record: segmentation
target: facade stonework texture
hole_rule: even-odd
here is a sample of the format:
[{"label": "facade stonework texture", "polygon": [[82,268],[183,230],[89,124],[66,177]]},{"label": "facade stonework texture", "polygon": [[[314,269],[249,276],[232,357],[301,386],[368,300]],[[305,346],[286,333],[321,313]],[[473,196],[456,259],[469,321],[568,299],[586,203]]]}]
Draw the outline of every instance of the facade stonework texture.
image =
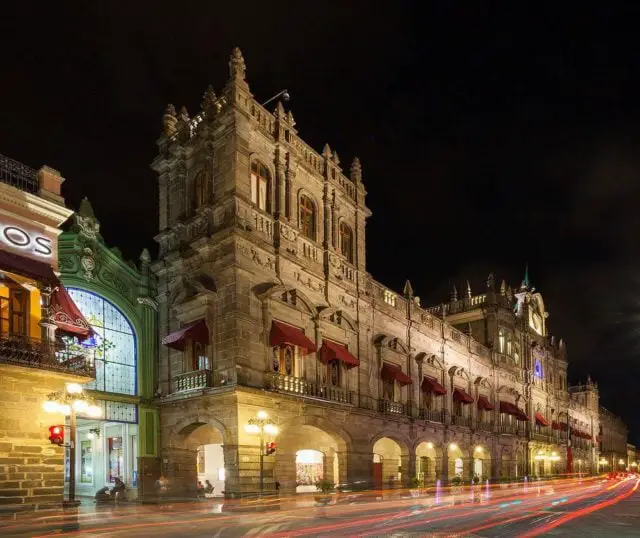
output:
[{"label": "facade stonework texture", "polygon": [[[515,291],[489,277],[481,294],[455,292],[442,306],[423,308],[408,282],[401,294],[373,280],[366,267],[366,222],[371,213],[367,207],[363,169],[357,157],[347,170],[328,144],[319,154],[299,138],[293,115],[279,102],[271,112],[254,100],[247,83],[245,60],[236,48],[229,59],[230,78],[219,97],[210,89],[203,95],[202,110],[192,117],[170,105],[165,112],[158,156],[153,163],[159,182],[159,259],[152,267],[158,278],[158,311],[160,340],[171,345],[159,345],[159,396],[163,472],[178,489],[195,489],[198,446],[214,442],[223,445],[225,495],[238,495],[259,489],[261,445],[243,428],[259,409],[266,411],[279,427],[276,454],[264,457],[264,488],[273,490],[276,480],[286,492],[301,486],[300,451],[319,450],[323,477],[335,483],[361,482],[381,486],[422,482],[510,478],[564,473],[579,460],[581,472],[595,472],[598,458],[596,436],[600,430],[597,386],[590,381],[574,390],[568,387],[566,346],[549,335],[544,301],[525,278]],[[193,336],[192,323],[205,322],[208,336]]]}]

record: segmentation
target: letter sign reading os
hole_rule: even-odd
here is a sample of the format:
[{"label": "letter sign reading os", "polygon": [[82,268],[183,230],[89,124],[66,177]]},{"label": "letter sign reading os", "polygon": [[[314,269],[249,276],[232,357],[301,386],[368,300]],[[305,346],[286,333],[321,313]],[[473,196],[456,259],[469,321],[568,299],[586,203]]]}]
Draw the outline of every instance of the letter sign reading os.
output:
[{"label": "letter sign reading os", "polygon": [[53,252],[51,239],[38,234],[30,233],[21,228],[14,225],[0,225],[2,228],[0,235],[0,241],[11,247],[27,250],[34,254],[45,257],[50,257]]}]

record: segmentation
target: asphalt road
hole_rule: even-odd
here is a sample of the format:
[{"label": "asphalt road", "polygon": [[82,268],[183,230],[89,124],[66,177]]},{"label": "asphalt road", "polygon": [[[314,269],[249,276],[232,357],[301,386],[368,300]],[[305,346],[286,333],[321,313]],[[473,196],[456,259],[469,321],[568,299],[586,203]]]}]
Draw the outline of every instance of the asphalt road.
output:
[{"label": "asphalt road", "polygon": [[249,536],[289,537],[388,536],[443,536],[523,537],[564,535],[569,536],[640,536],[640,480],[607,481],[599,479],[574,479],[543,485],[522,484],[508,488],[479,487],[454,494],[445,491],[414,497],[409,492],[386,495],[382,498],[321,506],[305,505],[299,501],[283,502],[280,509],[260,512],[243,507],[243,511],[237,512],[213,502],[156,506],[140,506],[84,507],[76,514],[48,511],[22,515],[14,519],[0,518],[0,535],[22,537],[81,536],[122,537],[196,537],[219,538]]}]

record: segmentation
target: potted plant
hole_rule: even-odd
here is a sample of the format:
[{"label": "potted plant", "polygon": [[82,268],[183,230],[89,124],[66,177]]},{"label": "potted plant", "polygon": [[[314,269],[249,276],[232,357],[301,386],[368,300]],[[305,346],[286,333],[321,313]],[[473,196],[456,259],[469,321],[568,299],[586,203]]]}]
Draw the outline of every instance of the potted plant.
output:
[{"label": "potted plant", "polygon": [[418,497],[420,493],[420,485],[421,485],[420,481],[417,477],[413,477],[411,480],[410,495],[413,497]]},{"label": "potted plant", "polygon": [[318,492],[314,496],[317,503],[327,505],[331,500],[331,493],[334,489],[334,484],[327,480],[323,479],[316,482],[316,488]]}]

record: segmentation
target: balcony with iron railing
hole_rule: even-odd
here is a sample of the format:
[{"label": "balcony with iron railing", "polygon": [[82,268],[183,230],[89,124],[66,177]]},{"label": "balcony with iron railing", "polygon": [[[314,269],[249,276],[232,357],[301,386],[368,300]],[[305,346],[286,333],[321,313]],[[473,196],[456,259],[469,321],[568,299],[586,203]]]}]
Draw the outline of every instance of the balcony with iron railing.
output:
[{"label": "balcony with iron railing", "polygon": [[424,408],[419,410],[419,418],[425,420],[432,422],[440,423],[444,423],[446,418],[446,411],[441,409],[428,409]]},{"label": "balcony with iron railing", "polygon": [[400,415],[398,416],[406,415],[408,410],[408,406],[403,403],[399,402],[395,402],[383,399],[378,401],[378,412],[388,415]]},{"label": "balcony with iron railing", "polygon": [[457,426],[459,426],[470,427],[472,421],[471,417],[453,414],[451,417],[451,424]]},{"label": "balcony with iron railing", "polygon": [[37,194],[39,190],[39,183],[36,170],[10,158],[0,154],[0,182],[11,186],[23,191],[33,194]]},{"label": "balcony with iron railing", "polygon": [[536,426],[531,432],[531,438],[534,440],[544,442],[549,442],[552,434],[552,430],[548,427]]},{"label": "balcony with iron railing", "polygon": [[489,421],[490,422],[482,421],[478,421],[476,424],[476,428],[483,431],[488,432],[492,432],[494,427],[494,426],[493,422]]},{"label": "balcony with iron railing", "polygon": [[272,373],[267,375],[267,389],[295,395],[305,397],[317,398],[333,402],[352,405],[356,405],[356,396],[355,392],[344,388],[320,384],[308,381],[305,379],[292,376],[283,375],[278,373]]},{"label": "balcony with iron railing", "polygon": [[0,364],[55,372],[89,378],[95,378],[96,374],[93,349],[70,344],[63,341],[46,342],[23,335],[0,333]]}]

